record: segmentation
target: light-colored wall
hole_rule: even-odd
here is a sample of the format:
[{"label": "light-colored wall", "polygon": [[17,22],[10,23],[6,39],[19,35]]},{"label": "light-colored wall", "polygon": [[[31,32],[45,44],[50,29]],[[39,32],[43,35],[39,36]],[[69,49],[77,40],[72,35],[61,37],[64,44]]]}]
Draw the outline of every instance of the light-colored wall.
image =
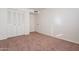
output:
[{"label": "light-colored wall", "polygon": [[41,10],[40,12],[36,17],[36,31],[41,33],[48,34],[46,35],[50,34],[50,20],[47,18],[51,18],[49,17],[50,11],[47,10],[49,9],[43,9],[45,10]]},{"label": "light-colored wall", "polygon": [[79,25],[78,27],[79,23],[79,9],[71,8],[64,8],[66,9],[62,8],[51,8],[53,9],[48,8],[50,9],[45,9],[40,11],[40,14],[36,17],[38,18],[36,23],[39,25],[36,25],[37,27],[36,31],[41,33],[53,36],[64,39],[65,40],[71,41],[72,42],[79,43]]}]

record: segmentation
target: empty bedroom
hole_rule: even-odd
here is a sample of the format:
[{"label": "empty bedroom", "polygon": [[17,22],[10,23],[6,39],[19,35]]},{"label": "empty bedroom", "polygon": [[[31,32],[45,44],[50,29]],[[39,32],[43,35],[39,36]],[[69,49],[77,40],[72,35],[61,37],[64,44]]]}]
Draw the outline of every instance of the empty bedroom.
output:
[{"label": "empty bedroom", "polygon": [[0,51],[79,51],[79,25],[78,27],[79,23],[79,8],[0,8]]}]

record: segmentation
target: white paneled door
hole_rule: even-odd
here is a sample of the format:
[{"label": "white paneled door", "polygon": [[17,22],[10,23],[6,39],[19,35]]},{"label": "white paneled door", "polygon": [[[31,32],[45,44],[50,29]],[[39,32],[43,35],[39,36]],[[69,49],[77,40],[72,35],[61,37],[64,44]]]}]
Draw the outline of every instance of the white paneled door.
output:
[{"label": "white paneled door", "polygon": [[5,38],[12,37],[22,35],[28,35],[29,33],[29,9],[25,8],[0,8],[0,40],[7,39]]},{"label": "white paneled door", "polygon": [[7,36],[6,32],[7,34],[7,23],[6,20],[7,22],[6,18],[7,20],[6,13],[6,9],[5,8],[1,8],[0,11],[0,40],[5,39]]},{"label": "white paneled door", "polygon": [[6,11],[8,11],[7,15],[8,14],[7,24],[8,22],[8,27],[7,30],[8,28],[7,34],[8,32],[8,37],[10,37],[22,35],[24,34],[24,29],[25,29],[24,25],[25,21],[25,13],[22,11],[17,10],[13,9],[9,9]]}]

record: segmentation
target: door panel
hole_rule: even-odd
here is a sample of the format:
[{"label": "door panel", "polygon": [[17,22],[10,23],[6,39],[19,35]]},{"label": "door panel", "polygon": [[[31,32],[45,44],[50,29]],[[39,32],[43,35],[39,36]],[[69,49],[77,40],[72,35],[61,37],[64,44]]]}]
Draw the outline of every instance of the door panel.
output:
[{"label": "door panel", "polygon": [[18,12],[15,10],[10,10],[9,8],[8,13],[8,37],[18,36],[19,35],[23,35],[24,33],[24,27],[25,29],[24,24],[24,19],[25,21],[24,17],[24,13],[20,11],[20,13],[18,10]]}]

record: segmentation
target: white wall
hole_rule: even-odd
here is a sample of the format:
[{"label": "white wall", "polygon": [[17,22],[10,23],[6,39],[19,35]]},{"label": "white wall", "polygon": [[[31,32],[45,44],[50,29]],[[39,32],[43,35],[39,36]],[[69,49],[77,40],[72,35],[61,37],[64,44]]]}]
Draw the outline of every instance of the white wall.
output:
[{"label": "white wall", "polygon": [[30,22],[29,17],[29,9],[20,9],[22,8],[18,9],[10,9],[4,8],[0,8],[0,40],[5,39],[9,37],[17,36],[22,35],[26,34],[25,35],[29,34],[30,28],[29,30],[30,27],[29,26]]},{"label": "white wall", "polygon": [[49,35],[59,37],[57,38],[62,38],[69,41],[77,43],[79,43],[79,25],[78,27],[79,23],[79,9],[66,9],[68,8],[64,9],[60,8],[56,9],[58,8],[55,8],[51,9],[47,9],[41,10],[39,15],[36,17],[38,18],[36,23],[39,25],[36,25],[38,29],[36,29],[36,31],[41,33]]},{"label": "white wall", "polygon": [[34,14],[30,14],[30,32],[34,32],[35,30],[35,15]]},{"label": "white wall", "polygon": [[[50,10],[52,9],[43,9],[45,10],[41,10],[40,12],[36,17],[36,31],[44,34],[50,35],[51,31],[50,27],[51,29],[51,24],[50,23],[52,22],[50,21],[54,19],[51,19],[51,16],[53,16],[52,14],[53,10],[52,13]],[[53,18],[54,17],[52,17],[52,18]]]}]

